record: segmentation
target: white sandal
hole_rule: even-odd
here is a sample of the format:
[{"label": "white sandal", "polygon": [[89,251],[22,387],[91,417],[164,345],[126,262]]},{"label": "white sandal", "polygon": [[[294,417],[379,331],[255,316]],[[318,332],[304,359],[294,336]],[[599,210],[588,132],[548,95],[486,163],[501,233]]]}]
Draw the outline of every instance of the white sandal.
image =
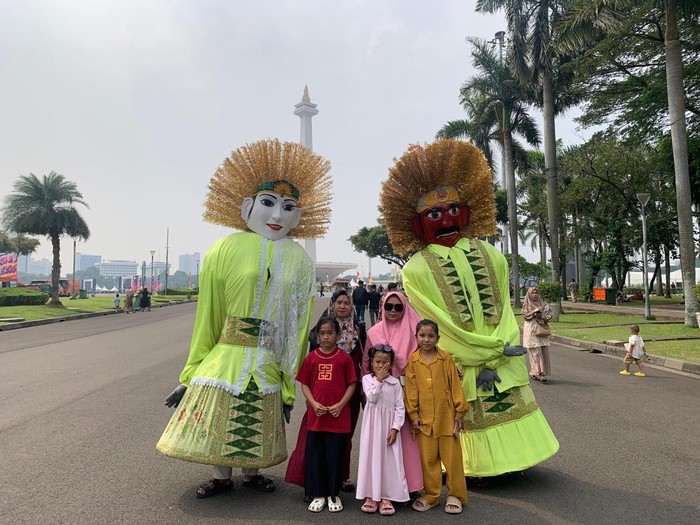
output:
[{"label": "white sandal", "polygon": [[343,507],[342,502],[339,496],[336,496],[335,501],[330,497],[328,497],[328,507],[330,512],[339,512],[343,510]]},{"label": "white sandal", "polygon": [[322,511],[325,505],[326,501],[326,499],[322,497],[318,497],[313,499],[311,503],[309,504],[308,509],[309,511],[317,513]]}]

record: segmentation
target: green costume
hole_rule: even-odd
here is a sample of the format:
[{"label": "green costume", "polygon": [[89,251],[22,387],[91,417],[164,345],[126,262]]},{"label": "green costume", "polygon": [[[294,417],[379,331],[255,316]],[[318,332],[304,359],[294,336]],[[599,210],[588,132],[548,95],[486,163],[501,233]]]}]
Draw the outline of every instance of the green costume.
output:
[{"label": "green costume", "polygon": [[[531,390],[524,356],[507,358],[503,354],[504,344],[519,345],[520,333],[510,304],[508,264],[504,256],[488,243],[462,238],[451,248],[433,243],[414,255],[403,268],[403,284],[412,305],[421,316],[436,321],[440,330],[440,346],[446,349],[463,371],[463,388],[470,407],[465,419],[465,432],[461,434],[465,475],[477,477],[493,476],[526,469],[547,459],[557,452],[559,445],[537,404]],[[484,368],[494,369],[501,379],[489,393],[476,387],[477,377]]]},{"label": "green costume", "polygon": [[293,405],[295,396],[294,378],[305,353],[314,298],[315,275],[313,263],[300,245],[290,239],[271,241],[255,233],[235,233],[218,241],[207,254],[200,275],[200,291],[196,318],[188,360],[180,377],[180,383],[188,388],[156,447],[163,454],[183,460],[228,467],[263,468],[281,463],[287,457],[282,405]]}]

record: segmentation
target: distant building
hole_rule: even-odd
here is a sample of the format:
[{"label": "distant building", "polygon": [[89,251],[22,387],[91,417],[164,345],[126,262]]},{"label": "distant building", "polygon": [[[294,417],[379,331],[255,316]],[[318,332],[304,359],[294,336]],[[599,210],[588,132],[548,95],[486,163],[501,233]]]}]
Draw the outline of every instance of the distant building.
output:
[{"label": "distant building", "polygon": [[52,262],[47,259],[35,260],[30,256],[20,255],[18,258],[18,271],[26,273],[44,275],[50,275],[52,267]]},{"label": "distant building", "polygon": [[113,278],[138,275],[139,264],[134,261],[118,260],[112,261],[102,261],[97,264],[101,276],[106,277],[111,277]]},{"label": "distant building", "polygon": [[[153,275],[156,276],[162,273],[164,273],[166,266],[165,262],[154,261],[153,266]],[[145,274],[146,278],[150,278],[151,274],[151,265],[148,261],[146,264],[146,269]],[[172,267],[168,263],[168,268]]]},{"label": "distant building", "polygon": [[82,254],[79,252],[76,253],[76,271],[84,271],[93,266],[101,262],[102,258],[101,255],[94,255]]},{"label": "distant building", "polygon": [[195,253],[180,255],[179,258],[179,262],[178,266],[179,270],[184,272],[188,274],[195,275],[197,272],[197,261],[201,261],[200,252],[193,252]]}]

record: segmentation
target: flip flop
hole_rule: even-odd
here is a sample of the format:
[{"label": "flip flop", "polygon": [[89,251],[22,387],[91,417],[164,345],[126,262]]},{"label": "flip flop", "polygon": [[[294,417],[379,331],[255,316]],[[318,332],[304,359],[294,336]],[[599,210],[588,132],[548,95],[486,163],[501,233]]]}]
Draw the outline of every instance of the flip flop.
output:
[{"label": "flip flop", "polygon": [[322,497],[317,497],[312,500],[307,509],[311,512],[318,513],[322,511],[325,505],[326,501],[326,499]]},{"label": "flip flop", "polygon": [[393,506],[390,501],[385,502],[382,502],[380,506],[379,513],[386,516],[395,514],[395,510]]},{"label": "flip flop", "polygon": [[439,500],[432,504],[428,503],[424,496],[417,498],[412,505],[413,509],[419,512],[425,512],[438,505]]},{"label": "flip flop", "polygon": [[457,514],[461,513],[463,509],[461,501],[457,497],[453,496],[448,496],[446,502],[445,508],[445,512],[449,514]]},{"label": "flip flop", "polygon": [[330,512],[339,512],[343,510],[343,507],[342,502],[339,496],[337,496],[336,498],[335,496],[335,501],[330,497],[326,498],[328,499],[328,508]]},{"label": "flip flop", "polygon": [[374,513],[376,512],[378,508],[378,504],[376,501],[369,499],[370,500],[366,500],[364,504],[362,505],[361,510],[366,513]]}]

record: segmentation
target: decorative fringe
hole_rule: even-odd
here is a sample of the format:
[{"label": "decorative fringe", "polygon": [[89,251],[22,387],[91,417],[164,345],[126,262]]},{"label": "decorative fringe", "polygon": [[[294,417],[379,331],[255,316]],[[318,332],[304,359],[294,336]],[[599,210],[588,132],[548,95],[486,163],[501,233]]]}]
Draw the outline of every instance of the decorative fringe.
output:
[{"label": "decorative fringe", "polygon": [[450,186],[456,189],[460,197],[460,203],[470,208],[470,221],[462,233],[464,237],[475,238],[494,234],[496,230],[496,206],[491,171],[482,152],[473,144],[455,140],[441,140],[425,145],[412,145],[395,164],[390,170],[388,179],[383,183],[380,199],[386,229],[393,249],[403,255],[422,250],[426,244],[413,233],[411,221],[417,214],[416,207],[419,199],[439,186]]},{"label": "decorative fringe", "polygon": [[[192,378],[189,385],[197,385],[222,389],[234,396],[239,396],[242,392],[241,384],[233,385],[221,379],[209,378],[197,376]],[[272,385],[263,387],[260,391],[264,395],[276,393],[281,391],[281,385]]]},{"label": "decorative fringe", "polygon": [[256,188],[267,182],[283,180],[292,184],[300,193],[298,204],[301,211],[301,220],[299,225],[290,232],[290,237],[309,239],[324,235],[330,222],[332,193],[332,177],[328,174],[331,163],[298,143],[284,142],[275,139],[260,141],[245,145],[233,152],[216,171],[209,184],[209,190],[205,203],[204,219],[210,222],[243,231],[248,228],[240,213],[242,201],[246,198],[255,196]]}]

